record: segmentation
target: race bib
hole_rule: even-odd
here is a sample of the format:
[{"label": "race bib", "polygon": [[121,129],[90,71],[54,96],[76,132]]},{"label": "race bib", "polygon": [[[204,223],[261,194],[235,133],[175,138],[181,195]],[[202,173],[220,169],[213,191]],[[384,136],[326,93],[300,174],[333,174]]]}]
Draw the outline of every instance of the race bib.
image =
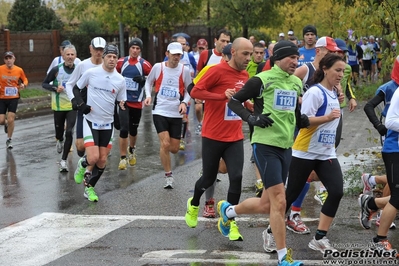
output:
[{"label": "race bib", "polygon": [[348,61],[355,62],[357,59],[356,55],[349,55],[348,57]]},{"label": "race bib", "polygon": [[275,110],[288,111],[295,111],[295,109],[297,98],[297,92],[295,91],[289,91],[280,89],[276,89],[274,92],[274,100],[273,107]]},{"label": "race bib", "polygon": [[5,96],[17,96],[18,94],[18,89],[15,87],[5,87]]},{"label": "race bib", "polygon": [[139,86],[137,82],[136,82],[132,80],[134,79],[130,78],[125,77],[126,89],[129,90],[133,91],[137,91]]},{"label": "race bib", "polygon": [[330,148],[334,148],[335,146],[336,131],[334,130],[329,130],[323,129],[325,130],[320,130],[318,136],[318,143],[324,147]]},{"label": "race bib", "polygon": [[239,116],[235,113],[228,107],[228,103],[226,103],[225,106],[225,111],[224,120],[232,121],[235,120],[241,120],[241,117]]},{"label": "race bib", "polygon": [[106,130],[111,129],[111,125],[110,123],[102,124],[96,123],[92,123],[92,128],[96,130]]},{"label": "race bib", "polygon": [[160,91],[160,95],[161,95],[167,98],[177,98],[177,90],[173,89],[169,87],[161,87]]}]

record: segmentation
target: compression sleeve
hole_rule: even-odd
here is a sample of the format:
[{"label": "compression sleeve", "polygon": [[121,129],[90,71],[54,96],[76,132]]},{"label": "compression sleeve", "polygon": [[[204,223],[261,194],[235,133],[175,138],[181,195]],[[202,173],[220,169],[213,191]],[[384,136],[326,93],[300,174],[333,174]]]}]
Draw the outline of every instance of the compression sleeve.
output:
[{"label": "compression sleeve", "polygon": [[82,104],[83,102],[84,104],[84,101],[81,95],[81,92],[80,94],[81,89],[75,84],[75,86],[73,88],[73,92],[75,100],[78,106]]},{"label": "compression sleeve", "polygon": [[356,99],[356,98],[353,92],[350,82],[350,81],[348,78],[347,85],[347,89],[345,91],[346,96],[348,100],[355,99]]},{"label": "compression sleeve", "polygon": [[52,91],[56,91],[57,89],[57,87],[49,83],[53,82],[56,78],[57,73],[58,75],[58,71],[59,69],[57,65],[56,67],[54,67],[49,71],[42,84],[42,87],[47,90]]},{"label": "compression sleeve", "polygon": [[251,112],[245,108],[242,104],[244,102],[250,99],[255,98],[261,95],[261,90],[263,86],[262,80],[255,76],[251,78],[250,78],[240,90],[232,97],[228,103],[228,107],[245,121],[247,121],[247,119],[251,114]]},{"label": "compression sleeve", "polygon": [[384,102],[385,95],[384,94],[382,91],[379,91],[377,95],[376,95],[370,100],[366,103],[364,107],[364,111],[366,114],[369,120],[373,125],[375,127],[376,127],[381,123],[375,112],[375,108],[382,102]]}]

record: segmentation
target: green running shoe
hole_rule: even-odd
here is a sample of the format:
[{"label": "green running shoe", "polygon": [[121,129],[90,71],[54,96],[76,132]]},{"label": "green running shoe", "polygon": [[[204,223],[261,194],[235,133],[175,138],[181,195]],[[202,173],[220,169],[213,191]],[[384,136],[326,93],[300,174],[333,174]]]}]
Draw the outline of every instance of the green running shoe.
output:
[{"label": "green running shoe", "polygon": [[85,157],[81,157],[83,158],[80,158],[77,164],[77,167],[75,171],[74,176],[75,181],[77,184],[81,184],[84,178],[85,169],[82,165],[82,163],[85,159]]},{"label": "green running shoe", "polygon": [[197,226],[198,220],[199,206],[193,206],[191,205],[192,197],[188,199],[187,204],[187,211],[185,215],[185,219],[186,223],[189,227],[194,228]]},{"label": "green running shoe", "polygon": [[232,220],[230,223],[230,229],[229,236],[229,240],[234,241],[243,241],[243,238],[239,231],[239,229],[235,220]]},{"label": "green running shoe", "polygon": [[94,202],[98,202],[98,197],[94,189],[94,187],[85,187],[84,197],[85,197],[90,201]]}]

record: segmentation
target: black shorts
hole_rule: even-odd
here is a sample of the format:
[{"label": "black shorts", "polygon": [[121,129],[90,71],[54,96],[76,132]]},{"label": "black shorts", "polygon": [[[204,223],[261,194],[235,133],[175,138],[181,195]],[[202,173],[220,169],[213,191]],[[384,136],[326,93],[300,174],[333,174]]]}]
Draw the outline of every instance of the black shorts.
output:
[{"label": "black shorts", "polygon": [[354,73],[359,73],[359,65],[351,65],[352,71]]},{"label": "black shorts", "polygon": [[99,130],[93,128],[93,123],[85,118],[84,117],[83,122],[84,147],[88,147],[92,146],[105,147],[111,149],[112,147],[113,136],[114,132],[114,127],[113,123],[109,123],[107,129],[103,129]]},{"label": "black shorts", "polygon": [[262,181],[266,189],[275,185],[280,184],[285,184],[292,156],[292,149],[285,149],[257,143],[252,144],[255,162],[261,174]]},{"label": "black shorts", "polygon": [[172,118],[166,117],[159,115],[153,115],[153,122],[158,134],[165,131],[168,131],[171,138],[178,139],[182,138],[181,137],[182,119],[183,118]]},{"label": "black shorts", "polygon": [[364,60],[363,58],[363,70],[370,71],[371,71],[371,60]]},{"label": "black shorts", "polygon": [[0,100],[0,114],[5,114],[8,112],[6,111],[16,113],[18,105],[18,103],[19,99],[17,98],[13,99],[4,99]]}]

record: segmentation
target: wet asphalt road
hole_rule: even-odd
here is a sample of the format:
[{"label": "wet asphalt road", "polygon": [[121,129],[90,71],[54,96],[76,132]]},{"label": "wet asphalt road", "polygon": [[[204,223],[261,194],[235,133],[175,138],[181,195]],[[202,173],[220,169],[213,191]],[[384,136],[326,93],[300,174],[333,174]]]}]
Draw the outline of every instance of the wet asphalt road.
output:
[{"label": "wet asphalt road", "polygon": [[[197,228],[191,229],[185,225],[184,216],[187,200],[191,195],[201,167],[200,137],[194,134],[195,121],[190,124],[191,135],[187,139],[186,150],[172,156],[173,170],[176,186],[173,190],[163,190],[163,173],[158,154],[159,142],[151,118],[151,110],[146,108],[140,125],[137,149],[137,165],[121,172],[117,169],[119,160],[117,133],[105,173],[95,188],[100,198],[98,203],[89,202],[83,196],[83,187],[74,183],[73,174],[78,158],[74,150],[68,158],[69,173],[58,173],[60,155],[56,153],[52,115],[26,119],[16,121],[16,127],[13,140],[14,150],[5,150],[5,134],[0,135],[0,169],[1,173],[0,222],[0,265],[80,265],[89,264],[97,265],[275,265],[277,256],[263,253],[261,233],[268,223],[262,215],[244,216],[238,221],[244,242],[232,242],[221,236],[216,227],[216,219],[201,219]],[[355,163],[366,163],[372,160],[364,149],[378,150],[378,135],[368,122],[361,105],[354,113],[345,112],[343,138],[338,152],[344,170],[351,169]],[[342,201],[336,218],[328,236],[337,249],[364,248],[375,234],[375,225],[368,231],[361,229],[358,219],[357,195],[346,195]],[[310,265],[319,265],[323,255],[306,247],[316,229],[320,206],[313,198],[314,192],[313,184],[304,204],[302,214],[311,230],[312,234],[300,236],[287,231],[287,244],[294,249],[294,258],[304,260]],[[247,140],[245,146],[245,161],[242,199],[253,197],[254,172],[249,160],[251,149]],[[228,182],[226,175],[220,175],[222,181],[218,183],[215,196],[217,200],[224,199],[227,192]],[[48,251],[41,255],[40,250],[33,252],[31,248],[50,241]],[[399,246],[395,231],[390,231],[393,246]],[[95,234],[111,224],[118,224],[104,233]],[[18,248],[21,254],[27,254],[27,258],[16,257],[14,248]],[[19,222],[29,218],[28,230]],[[13,241],[22,246],[10,248],[8,244]],[[32,217],[36,217],[37,226],[31,225]],[[25,228],[22,233],[12,231]],[[15,241],[18,236],[25,241]],[[8,237],[3,236],[8,232]]]}]

